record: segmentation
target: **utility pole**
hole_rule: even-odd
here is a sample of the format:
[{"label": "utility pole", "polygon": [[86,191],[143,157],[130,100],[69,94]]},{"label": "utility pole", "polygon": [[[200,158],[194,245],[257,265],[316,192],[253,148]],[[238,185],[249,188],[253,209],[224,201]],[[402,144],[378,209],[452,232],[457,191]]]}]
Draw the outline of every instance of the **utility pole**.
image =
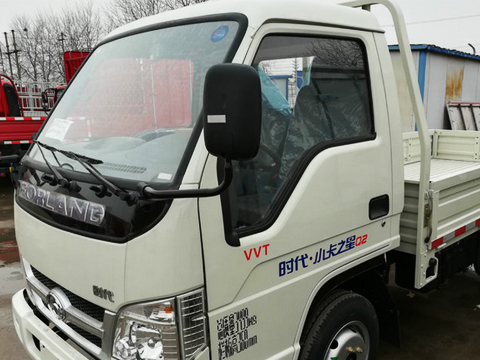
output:
[{"label": "utility pole", "polygon": [[[63,62],[63,54],[65,53],[64,42],[66,39],[66,38],[63,32],[61,32],[60,36],[61,37],[57,40],[61,42],[62,46],[62,59],[61,59]],[[66,71],[64,67],[64,77],[66,83]]]},{"label": "utility pole", "polygon": [[[26,53],[25,52],[27,58],[31,58],[32,54],[31,53],[31,44],[29,38],[28,28],[25,27],[23,30],[24,32],[25,40],[24,44],[25,44],[26,49],[24,49]],[[38,73],[37,62],[35,59],[32,64],[33,77],[33,81],[37,83],[38,77]]]},{"label": "utility pole", "polygon": [[21,73],[19,61],[18,54],[21,50],[17,50],[16,45],[15,36],[15,32],[13,29],[11,30],[12,34],[14,50],[13,52],[15,53],[16,63],[18,76],[18,80],[21,80]]},{"label": "utility pole", "polygon": [[6,54],[8,58],[9,65],[10,71],[10,76],[14,77],[13,76],[13,71],[11,61],[11,56],[12,52],[9,51],[9,47],[8,42],[7,32],[4,32],[5,39],[7,52],[6,53]]},{"label": "utility pole", "polygon": [[3,72],[5,72],[5,69],[3,59],[2,46],[0,42],[0,64]]}]

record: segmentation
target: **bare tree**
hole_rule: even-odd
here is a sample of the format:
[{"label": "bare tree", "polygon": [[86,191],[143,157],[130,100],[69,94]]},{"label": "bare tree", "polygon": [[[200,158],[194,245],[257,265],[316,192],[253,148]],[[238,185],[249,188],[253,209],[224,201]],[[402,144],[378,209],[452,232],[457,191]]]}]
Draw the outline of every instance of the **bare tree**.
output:
[{"label": "bare tree", "polygon": [[16,33],[17,47],[21,49],[20,57],[22,77],[32,81],[63,82],[64,69],[62,51],[81,50],[91,50],[104,34],[100,14],[94,10],[92,2],[80,3],[73,7],[66,7],[60,13],[46,12],[41,12],[32,17],[21,15],[14,18],[11,24]]},{"label": "bare tree", "polygon": [[175,9],[192,5],[199,3],[205,2],[208,0],[161,0],[163,1],[159,1],[160,5],[161,12]]},{"label": "bare tree", "polygon": [[158,14],[160,11],[159,0],[113,0],[107,4],[104,11],[107,19],[107,29],[110,31],[120,26],[147,16]]},{"label": "bare tree", "polygon": [[[106,33],[105,27],[102,23],[101,15],[98,11],[94,11],[92,1],[84,3],[78,3],[73,7],[64,8],[62,12],[57,18],[57,26],[52,30],[55,34],[57,42],[57,50],[59,50],[59,56],[51,55],[55,60],[56,72],[60,74],[64,74],[63,51],[91,51],[99,41]],[[51,21],[52,25],[55,21]]]},{"label": "bare tree", "polygon": [[38,13],[35,17],[31,18],[24,15],[17,16],[12,22],[12,26],[16,33],[17,47],[21,49],[20,58],[22,75],[26,75],[27,79],[35,81],[48,81],[53,80],[53,59],[51,59],[51,54],[54,49],[55,44],[53,44],[52,37],[48,30],[49,15],[42,13]]},{"label": "bare tree", "polygon": [[71,8],[71,7],[64,8],[62,13],[59,17],[60,27],[66,39],[67,47],[71,50],[91,50],[104,34],[103,26],[99,12],[94,11],[92,1],[87,2],[77,3],[75,7]]},{"label": "bare tree", "polygon": [[110,31],[120,26],[139,19],[145,17],[157,14],[163,12],[203,2],[208,0],[113,0],[105,6],[105,13],[107,20],[107,29]]},{"label": "bare tree", "polygon": [[[64,8],[59,14],[50,10],[38,13],[34,16],[20,15],[13,19],[11,26],[15,31],[17,43],[17,48],[21,50],[20,55],[21,74],[23,78],[34,81],[63,81],[64,68],[62,56],[63,51],[78,50],[91,50],[103,36],[114,28],[135,20],[162,12],[202,2],[208,0],[111,0],[104,8],[103,18],[94,8],[91,1],[77,3],[76,5]],[[5,49],[3,45],[1,49],[4,56]]]},{"label": "bare tree", "polygon": [[310,53],[315,56],[315,62],[324,66],[331,66],[338,67],[342,66],[349,67],[363,67],[364,63],[363,54],[358,43],[354,41],[339,40],[331,39],[320,39],[315,42],[312,42],[309,48]]}]

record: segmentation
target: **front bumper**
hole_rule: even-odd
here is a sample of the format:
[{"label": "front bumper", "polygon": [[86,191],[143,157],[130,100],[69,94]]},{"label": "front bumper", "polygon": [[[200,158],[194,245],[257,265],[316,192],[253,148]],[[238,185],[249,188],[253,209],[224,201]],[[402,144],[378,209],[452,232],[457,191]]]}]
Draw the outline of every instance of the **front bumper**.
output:
[{"label": "front bumper", "polygon": [[[25,288],[16,293],[12,299],[12,307],[14,324],[17,335],[24,347],[32,358],[36,360],[95,360],[95,358],[71,345],[68,340],[65,340],[46,324],[36,315],[34,310],[26,299],[28,298]],[[208,347],[201,351],[195,356],[195,360],[210,360]]]},{"label": "front bumper", "polygon": [[58,335],[47,325],[38,318],[25,298],[25,290],[21,290],[14,295],[12,299],[12,305],[14,324],[17,335],[30,356],[37,360],[90,360],[91,358],[85,356],[64,340]]}]

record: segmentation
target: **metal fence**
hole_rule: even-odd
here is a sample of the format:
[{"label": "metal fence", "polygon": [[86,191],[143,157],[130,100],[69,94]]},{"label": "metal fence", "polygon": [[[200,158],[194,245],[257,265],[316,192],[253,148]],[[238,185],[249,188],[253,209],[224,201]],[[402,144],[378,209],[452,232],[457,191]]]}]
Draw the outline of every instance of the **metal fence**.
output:
[{"label": "metal fence", "polygon": [[42,92],[48,89],[53,89],[47,92],[49,100],[48,108],[51,109],[53,106],[54,91],[53,90],[58,84],[51,82],[23,82],[16,80],[15,83],[22,107],[24,112],[24,116],[44,116],[45,114],[42,103]]}]

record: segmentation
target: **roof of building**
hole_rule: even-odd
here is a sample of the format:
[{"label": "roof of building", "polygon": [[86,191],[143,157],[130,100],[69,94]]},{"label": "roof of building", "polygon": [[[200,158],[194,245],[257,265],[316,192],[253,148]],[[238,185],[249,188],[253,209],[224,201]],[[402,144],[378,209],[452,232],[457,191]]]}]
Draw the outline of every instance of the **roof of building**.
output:
[{"label": "roof of building", "polygon": [[[421,50],[439,53],[449,55],[466,58],[474,60],[480,61],[480,56],[456,50],[443,48],[435,45],[427,44],[412,44],[411,47],[412,51],[423,51]],[[390,45],[389,48],[391,50],[396,51],[400,50],[398,45]]]}]

